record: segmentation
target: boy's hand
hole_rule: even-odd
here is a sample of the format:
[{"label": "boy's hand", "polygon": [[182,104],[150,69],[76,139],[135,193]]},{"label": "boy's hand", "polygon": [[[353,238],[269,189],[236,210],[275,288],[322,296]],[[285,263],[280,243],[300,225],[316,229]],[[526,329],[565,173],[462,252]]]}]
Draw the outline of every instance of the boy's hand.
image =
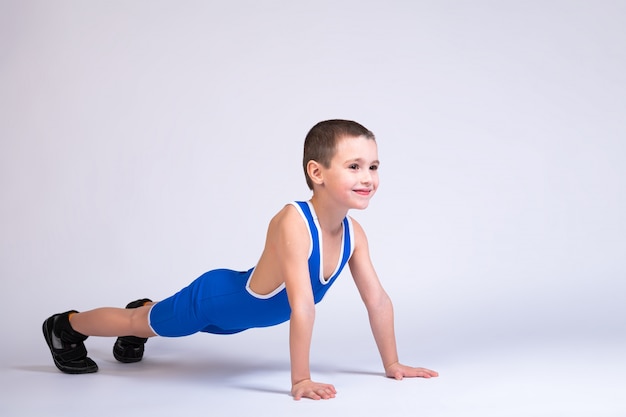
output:
[{"label": "boy's hand", "polygon": [[417,368],[406,366],[397,362],[390,365],[385,368],[385,373],[387,377],[396,379],[397,380],[401,380],[405,377],[420,377],[425,378],[438,377],[438,372],[423,368]]},{"label": "boy's hand", "polygon": [[302,398],[309,398],[315,400],[335,398],[336,390],[334,386],[330,384],[319,383],[306,379],[293,385],[291,392],[294,399],[299,400]]}]

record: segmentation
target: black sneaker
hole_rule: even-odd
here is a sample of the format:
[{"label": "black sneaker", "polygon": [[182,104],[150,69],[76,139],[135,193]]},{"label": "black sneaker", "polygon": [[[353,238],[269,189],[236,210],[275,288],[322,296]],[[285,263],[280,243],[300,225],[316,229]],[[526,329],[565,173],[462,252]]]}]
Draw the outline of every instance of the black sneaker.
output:
[{"label": "black sneaker", "polygon": [[70,374],[76,374],[93,373],[98,371],[98,367],[96,363],[87,356],[87,351],[83,342],[87,339],[87,336],[73,330],[69,321],[69,314],[77,312],[73,310],[63,313],[54,315],[44,321],[42,328],[44,337],[52,355],[56,367],[62,372]]},{"label": "black sneaker", "polygon": [[[118,337],[113,347],[113,354],[116,360],[123,363],[134,363],[142,360],[147,339],[134,336],[121,336],[123,337]],[[125,307],[128,309],[141,307],[152,300],[145,298],[146,299],[137,300],[130,303]]]}]

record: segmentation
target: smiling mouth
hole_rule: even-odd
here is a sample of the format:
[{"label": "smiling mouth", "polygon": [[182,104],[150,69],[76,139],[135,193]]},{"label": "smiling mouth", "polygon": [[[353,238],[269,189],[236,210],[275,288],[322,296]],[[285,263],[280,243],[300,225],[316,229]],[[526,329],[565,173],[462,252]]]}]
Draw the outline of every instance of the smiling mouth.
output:
[{"label": "smiling mouth", "polygon": [[370,194],[371,192],[371,190],[367,189],[356,189],[358,190],[354,190],[354,192],[360,195],[364,195],[365,196]]}]

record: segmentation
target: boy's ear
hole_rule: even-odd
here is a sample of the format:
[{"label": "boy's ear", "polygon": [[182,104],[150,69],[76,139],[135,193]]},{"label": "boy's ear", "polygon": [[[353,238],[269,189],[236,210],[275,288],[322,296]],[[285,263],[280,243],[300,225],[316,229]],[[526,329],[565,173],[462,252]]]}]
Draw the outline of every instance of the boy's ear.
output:
[{"label": "boy's ear", "polygon": [[307,164],[307,172],[310,179],[313,183],[319,185],[323,184],[323,174],[321,164],[314,160],[310,160]]}]

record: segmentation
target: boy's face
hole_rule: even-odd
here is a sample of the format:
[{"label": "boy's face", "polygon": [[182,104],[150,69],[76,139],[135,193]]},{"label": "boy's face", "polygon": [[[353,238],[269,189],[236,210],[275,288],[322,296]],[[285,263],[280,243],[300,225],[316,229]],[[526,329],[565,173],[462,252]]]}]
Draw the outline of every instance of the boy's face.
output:
[{"label": "boy's face", "polygon": [[330,167],[324,169],[324,185],[328,192],[337,200],[349,208],[362,209],[366,208],[377,189],[379,184],[378,169],[379,164],[376,141],[360,136],[358,137],[345,137],[339,140],[336,146],[336,151],[331,161]]}]

